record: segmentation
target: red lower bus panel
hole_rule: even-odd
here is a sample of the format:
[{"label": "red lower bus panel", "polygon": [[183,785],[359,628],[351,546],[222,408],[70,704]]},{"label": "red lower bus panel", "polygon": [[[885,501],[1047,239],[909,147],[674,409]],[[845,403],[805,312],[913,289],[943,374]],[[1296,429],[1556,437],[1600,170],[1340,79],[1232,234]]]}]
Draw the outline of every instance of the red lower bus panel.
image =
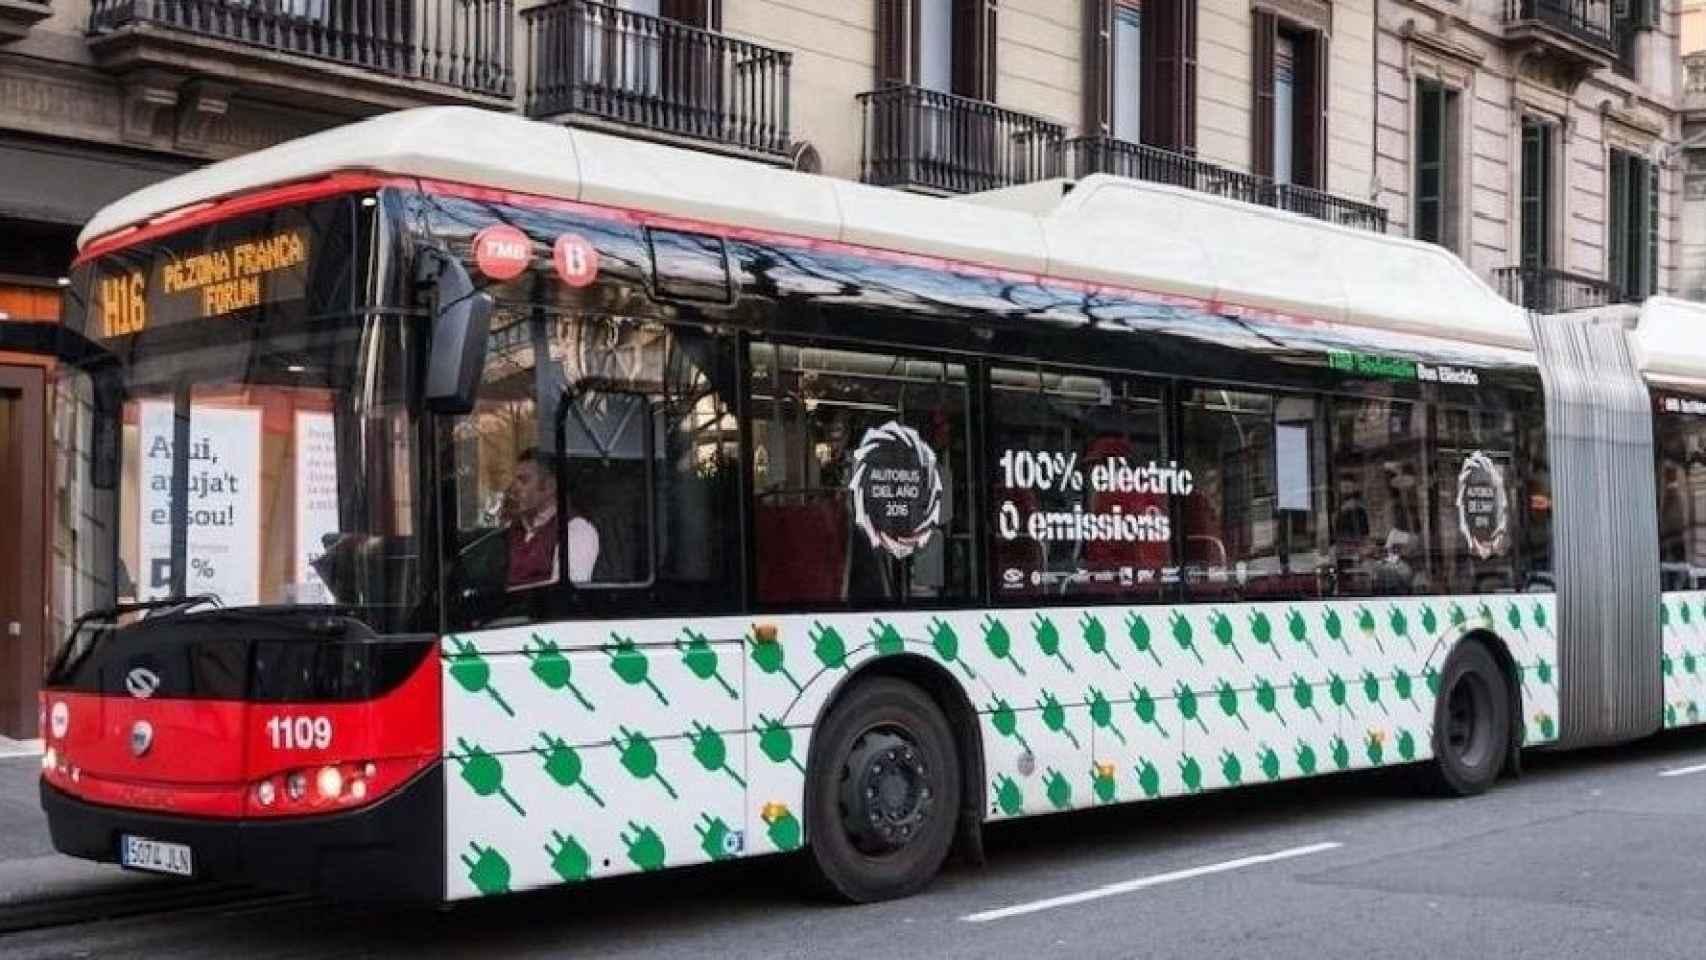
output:
[{"label": "red lower bus panel", "polygon": [[48,729],[43,777],[49,784],[79,799],[110,806],[210,818],[287,817],[361,808],[382,798],[438,758],[441,752],[441,678],[438,657],[426,656],[402,684],[382,697],[362,702],[290,703],[140,698],[47,690],[40,697]]}]

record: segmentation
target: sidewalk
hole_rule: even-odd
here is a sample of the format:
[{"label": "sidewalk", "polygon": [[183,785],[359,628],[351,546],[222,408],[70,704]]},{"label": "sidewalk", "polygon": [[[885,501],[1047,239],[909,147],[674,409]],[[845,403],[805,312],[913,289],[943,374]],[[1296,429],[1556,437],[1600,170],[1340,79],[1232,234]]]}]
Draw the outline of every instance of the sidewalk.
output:
[{"label": "sidewalk", "polygon": [[172,882],[161,878],[124,871],[112,865],[87,862],[58,854],[51,846],[45,817],[40,808],[37,785],[40,771],[39,740],[32,746],[0,738],[0,928],[10,913],[53,901],[89,898]]}]

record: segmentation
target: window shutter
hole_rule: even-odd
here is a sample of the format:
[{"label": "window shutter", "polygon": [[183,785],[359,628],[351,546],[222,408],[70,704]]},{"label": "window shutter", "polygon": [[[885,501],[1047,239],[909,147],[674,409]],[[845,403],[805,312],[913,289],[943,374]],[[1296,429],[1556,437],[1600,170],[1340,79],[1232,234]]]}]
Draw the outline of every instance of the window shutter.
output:
[{"label": "window shutter", "polygon": [[915,83],[917,75],[913,41],[916,21],[913,0],[877,0],[877,10],[875,40],[876,44],[876,86],[880,88]]},{"label": "window shutter", "polygon": [[1145,143],[1185,153],[1194,153],[1195,133],[1196,3],[1192,0],[1150,0],[1144,4],[1143,39],[1144,56],[1142,81],[1147,100],[1143,114],[1143,139]]},{"label": "window shutter", "polygon": [[1258,9],[1253,11],[1254,28],[1253,37],[1253,71],[1254,109],[1252,115],[1252,172],[1259,176],[1271,177],[1274,173],[1275,69],[1275,49],[1277,38],[1277,18],[1272,12]]},{"label": "window shutter", "polygon": [[1114,0],[1085,0],[1085,110],[1084,125],[1086,136],[1106,136],[1112,133],[1113,112],[1112,17]]},{"label": "window shutter", "polygon": [[1648,199],[1647,216],[1647,288],[1644,293],[1649,296],[1658,294],[1660,223],[1660,166],[1652,163],[1644,163],[1647,173],[1647,193]]},{"label": "window shutter", "polygon": [[1301,62],[1298,66],[1299,79],[1303,80],[1299,107],[1295,115],[1298,126],[1294,140],[1299,152],[1294,167],[1300,182],[1319,190],[1326,189],[1328,130],[1328,65],[1330,60],[1326,34],[1312,31],[1300,46]]},{"label": "window shutter", "polygon": [[964,97],[992,102],[996,100],[996,49],[998,38],[996,23],[996,0],[953,0],[953,93]]},{"label": "window shutter", "polygon": [[[1610,149],[1608,161],[1609,174],[1607,195],[1608,215],[1606,220],[1607,240],[1607,279],[1621,289],[1629,287],[1630,274],[1629,259],[1631,252],[1628,241],[1632,231],[1629,216],[1631,209],[1631,165],[1629,156],[1620,150]],[[1626,290],[1630,295],[1636,291]]]}]

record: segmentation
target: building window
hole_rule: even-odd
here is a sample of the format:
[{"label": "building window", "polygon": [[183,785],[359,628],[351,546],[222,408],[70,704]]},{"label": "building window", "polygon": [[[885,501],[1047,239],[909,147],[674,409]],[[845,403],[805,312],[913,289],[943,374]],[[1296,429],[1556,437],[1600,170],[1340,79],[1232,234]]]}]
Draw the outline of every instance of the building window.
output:
[{"label": "building window", "polygon": [[1324,32],[1293,26],[1268,10],[1255,10],[1253,78],[1256,108],[1253,115],[1253,172],[1277,181],[1320,189],[1325,188],[1327,131],[1326,106],[1328,46]]},{"label": "building window", "polygon": [[1113,5],[1112,44],[1113,77],[1114,85],[1112,131],[1114,137],[1131,142],[1138,142],[1142,140],[1141,107],[1143,102],[1142,77],[1142,7],[1140,3],[1121,0]]},{"label": "building window", "polygon": [[1086,0],[1087,36],[1090,46],[1086,57],[1087,129],[1127,142],[1147,144],[1178,152],[1193,153],[1195,144],[1196,4],[1187,0]]},{"label": "building window", "polygon": [[877,86],[909,85],[984,101],[994,101],[996,88],[996,0],[877,0]]},{"label": "building window", "polygon": [[1613,5],[1611,26],[1617,49],[1617,54],[1614,69],[1619,75],[1638,80],[1639,34],[1657,27],[1659,15],[1659,0],[1617,0]]},{"label": "building window", "polygon": [[1416,87],[1417,94],[1414,223],[1413,234],[1417,239],[1440,244],[1455,251],[1458,245],[1459,178],[1457,156],[1459,144],[1459,93],[1433,81],[1419,80]]},{"label": "building window", "polygon": [[1553,266],[1552,235],[1554,195],[1554,169],[1555,123],[1534,117],[1523,117],[1521,128],[1520,203],[1520,265],[1533,270]]},{"label": "building window", "polygon": [[1614,148],[1610,150],[1609,165],[1607,238],[1608,248],[1607,277],[1620,291],[1626,300],[1639,301],[1656,292],[1658,228],[1658,180],[1655,166],[1637,155]]}]

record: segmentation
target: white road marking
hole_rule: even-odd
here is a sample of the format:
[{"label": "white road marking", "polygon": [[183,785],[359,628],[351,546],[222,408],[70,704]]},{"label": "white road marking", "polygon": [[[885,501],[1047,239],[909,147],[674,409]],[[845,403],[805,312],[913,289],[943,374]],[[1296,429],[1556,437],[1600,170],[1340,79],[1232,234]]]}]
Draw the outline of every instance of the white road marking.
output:
[{"label": "white road marking", "polygon": [[1697,773],[1706,772],[1706,763],[1666,770],[1659,773],[1658,776],[1663,777],[1671,777],[1688,775]]},{"label": "white road marking", "polygon": [[1043,911],[1133,892],[1151,887],[1242,868],[1315,854],[1339,848],[1342,844],[1335,842],[1322,842],[1175,871],[1109,884],[1093,889],[966,915],[960,919],[969,922],[980,923]]},{"label": "white road marking", "polygon": [[43,741],[39,738],[31,740],[19,741],[0,737],[0,759],[39,756],[43,753]]}]

